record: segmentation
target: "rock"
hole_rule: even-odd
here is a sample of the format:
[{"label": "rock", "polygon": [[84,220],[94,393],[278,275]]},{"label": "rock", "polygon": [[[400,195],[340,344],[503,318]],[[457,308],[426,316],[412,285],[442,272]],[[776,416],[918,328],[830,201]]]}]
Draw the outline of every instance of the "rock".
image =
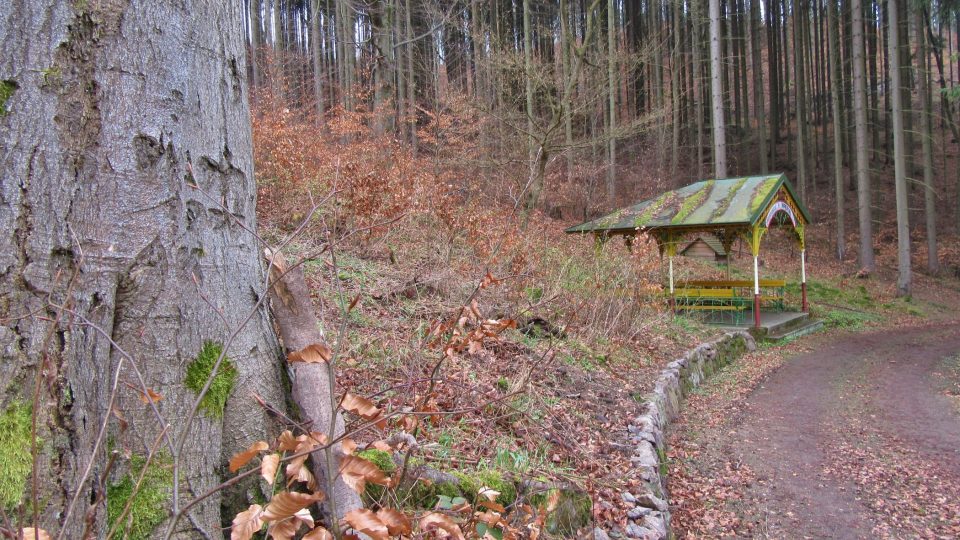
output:
[{"label": "rock", "polygon": [[636,447],[633,458],[631,456],[631,462],[635,462],[643,466],[652,466],[654,467],[659,465],[659,459],[656,451],[651,443],[646,441],[641,441]]},{"label": "rock", "polygon": [[658,538],[655,532],[651,530],[633,523],[629,523],[625,529],[626,536],[630,538],[646,539],[653,540]]},{"label": "rock", "polygon": [[623,501],[629,504],[635,504],[637,500],[630,492],[625,491],[621,493],[621,497]]},{"label": "rock", "polygon": [[653,532],[654,534],[653,538],[667,538],[668,535],[667,530],[667,521],[663,514],[657,513],[651,513],[643,518],[642,524],[644,528]]},{"label": "rock", "polygon": [[648,492],[636,497],[636,504],[642,506],[662,512],[666,511],[668,508],[668,504],[662,499],[653,494]]},{"label": "rock", "polygon": [[634,520],[638,520],[653,511],[645,507],[637,506],[627,512],[627,517]]},{"label": "rock", "polygon": [[610,536],[602,529],[596,527],[593,532],[593,536],[594,540],[610,540]]}]

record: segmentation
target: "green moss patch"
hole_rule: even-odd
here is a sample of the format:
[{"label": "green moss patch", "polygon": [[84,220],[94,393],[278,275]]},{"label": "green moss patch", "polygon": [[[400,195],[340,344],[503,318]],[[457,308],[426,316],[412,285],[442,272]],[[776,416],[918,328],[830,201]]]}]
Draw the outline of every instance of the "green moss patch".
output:
[{"label": "green moss patch", "polygon": [[369,449],[363,451],[357,452],[356,455],[371,462],[375,465],[382,471],[388,474],[394,472],[396,469],[396,465],[393,461],[389,452],[377,449]]},{"label": "green moss patch", "polygon": [[[216,418],[222,417],[226,402],[235,384],[238,374],[234,364],[228,358],[224,358],[207,392],[200,403],[201,409],[210,416]],[[190,389],[199,394],[209,378],[218,359],[223,351],[222,345],[214,342],[205,342],[196,359],[188,365],[185,385]]]},{"label": "green moss patch", "polygon": [[516,487],[512,482],[505,480],[499,471],[490,469],[470,473],[466,473],[458,471],[452,471],[460,482],[460,488],[464,497],[471,501],[477,500],[480,489],[485,487],[496,491],[500,493],[496,500],[500,505],[507,506],[516,501],[517,493]]},{"label": "green moss patch", "polygon": [[17,82],[10,80],[0,81],[0,117],[7,115],[10,111],[7,105],[8,100],[12,97],[18,87]]},{"label": "green moss patch", "polygon": [[30,405],[20,402],[13,402],[0,416],[0,506],[10,508],[14,507],[21,501],[32,466],[30,437],[32,420],[32,409]]},{"label": "green moss patch", "polygon": [[741,178],[728,190],[728,194],[726,196],[717,206],[717,207],[712,214],[710,220],[714,221],[727,212],[733,199],[737,194],[746,182],[748,178]]},{"label": "green moss patch", "polygon": [[[117,528],[113,538],[146,539],[150,537],[152,531],[168,517],[167,509],[172,495],[173,477],[170,459],[165,457],[156,457],[143,473],[147,460],[141,456],[135,455],[130,460],[130,471],[123,479],[107,487],[107,515],[110,529]],[[142,472],[144,475],[138,490],[134,494],[134,488]],[[130,510],[122,516],[129,500]]]},{"label": "green moss patch", "polygon": [[575,490],[562,489],[536,493],[530,497],[530,504],[536,508],[544,506],[549,498],[558,490],[559,496],[554,510],[547,515],[545,524],[547,530],[551,535],[563,538],[570,538],[575,537],[576,533],[592,522],[593,503],[589,493]]},{"label": "green moss patch", "polygon": [[684,200],[678,212],[672,220],[673,225],[681,223],[700,206],[704,203],[713,186],[714,182],[712,180],[706,182],[698,191]]},{"label": "green moss patch", "polygon": [[770,191],[775,184],[779,181],[779,177],[771,177],[759,184],[755,190],[752,196],[749,207],[748,215],[752,217],[760,210],[762,205],[767,201],[767,196],[770,195]]},{"label": "green moss patch", "polygon": [[636,227],[643,227],[653,219],[659,211],[663,209],[666,205],[669,193],[664,193],[646,207],[636,218],[634,223]]}]

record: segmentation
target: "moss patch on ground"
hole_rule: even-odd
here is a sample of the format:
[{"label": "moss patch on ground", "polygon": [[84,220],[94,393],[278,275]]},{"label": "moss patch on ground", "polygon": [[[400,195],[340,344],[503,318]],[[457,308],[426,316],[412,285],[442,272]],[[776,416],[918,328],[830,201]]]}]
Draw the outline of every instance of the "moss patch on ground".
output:
[{"label": "moss patch on ground", "polygon": [[394,472],[396,469],[396,465],[393,461],[389,452],[377,449],[369,449],[355,453],[359,457],[365,459],[371,462],[384,472],[388,474]]},{"label": "moss patch on ground", "polygon": [[468,473],[457,471],[453,471],[454,476],[456,476],[460,482],[460,488],[465,498],[471,501],[476,501],[481,488],[489,488],[500,493],[496,500],[500,504],[504,506],[508,506],[516,500],[517,494],[516,486],[511,482],[504,479],[502,474],[498,471],[493,469],[489,469]]},{"label": "moss patch on ground", "polygon": [[[236,369],[230,358],[224,358],[207,392],[200,403],[201,409],[210,416],[216,418],[222,417],[226,402],[235,384],[238,374]],[[188,365],[185,385],[190,389],[199,394],[211,374],[216,363],[223,351],[222,345],[214,342],[205,342],[196,359]]]},{"label": "moss patch on ground", "polygon": [[[150,537],[152,531],[168,517],[167,508],[172,494],[173,476],[170,459],[166,457],[155,457],[149,466],[146,466],[146,458],[134,454],[130,462],[130,471],[123,479],[107,487],[107,515],[110,528],[116,527],[114,538],[145,539]],[[141,473],[144,475],[138,490],[133,492]],[[130,510],[122,516],[129,500]]]},{"label": "moss patch on ground", "polygon": [[0,506],[13,508],[21,501],[32,466],[30,437],[32,420],[32,409],[30,405],[20,402],[13,402],[0,416]]},{"label": "moss patch on ground", "polygon": [[545,505],[550,497],[557,491],[559,492],[555,508],[546,517],[545,525],[548,532],[552,535],[564,538],[570,538],[592,522],[593,508],[593,502],[588,492],[581,491],[561,489],[538,493],[530,496],[530,502],[533,507],[539,508]]}]

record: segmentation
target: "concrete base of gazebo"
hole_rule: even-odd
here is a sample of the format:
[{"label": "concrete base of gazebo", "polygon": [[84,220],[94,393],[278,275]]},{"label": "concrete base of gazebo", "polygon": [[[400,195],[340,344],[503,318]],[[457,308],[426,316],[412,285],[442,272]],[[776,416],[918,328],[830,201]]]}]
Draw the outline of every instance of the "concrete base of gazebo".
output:
[{"label": "concrete base of gazebo", "polygon": [[749,330],[757,339],[777,340],[804,335],[821,329],[823,325],[822,321],[810,318],[809,313],[782,311],[760,311],[760,328],[754,326],[754,315],[752,310],[744,312],[743,323],[739,325],[731,325],[728,319],[724,320],[720,319],[714,321],[708,320],[704,322],[715,324],[725,329],[736,330]]}]

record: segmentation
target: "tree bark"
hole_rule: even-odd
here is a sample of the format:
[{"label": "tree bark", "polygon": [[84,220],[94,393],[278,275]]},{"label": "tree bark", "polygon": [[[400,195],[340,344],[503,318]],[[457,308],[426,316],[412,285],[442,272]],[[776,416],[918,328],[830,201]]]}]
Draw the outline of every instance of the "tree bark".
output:
[{"label": "tree bark", "polygon": [[258,59],[260,49],[262,17],[261,16],[261,0],[248,0],[249,4],[249,24],[251,29],[250,34],[251,43],[249,57],[252,70],[252,89],[259,89],[261,85],[261,76]]},{"label": "tree bark", "polygon": [[720,0],[709,0],[710,16],[710,43],[711,65],[711,95],[713,105],[712,109],[713,113],[712,117],[714,146],[714,169],[715,178],[720,179],[727,177],[727,170],[724,113],[722,75],[723,67],[721,63],[720,22]]},{"label": "tree bark", "polygon": [[313,83],[315,110],[318,125],[322,126],[324,122],[325,106],[325,102],[323,86],[323,75],[324,71],[321,50],[322,35],[320,29],[320,4],[319,0],[314,0],[311,8],[310,31],[311,58],[313,69]]},{"label": "tree bark", "polygon": [[836,255],[839,260],[843,260],[846,251],[845,226],[845,192],[843,178],[843,128],[841,104],[842,85],[840,67],[840,55],[839,48],[837,7],[835,2],[830,2],[828,8],[828,28],[830,83],[830,88],[833,122],[834,152],[833,160],[836,213],[836,236],[837,246]]},{"label": "tree bark", "polygon": [[616,82],[616,23],[615,0],[607,0],[607,79],[608,109],[609,120],[607,136],[607,160],[606,193],[608,202],[614,203],[616,195],[616,125],[617,115],[616,105],[617,101]]},{"label": "tree bark", "polygon": [[875,263],[873,247],[871,196],[868,153],[866,106],[863,23],[863,12],[861,0],[851,0],[852,15],[853,65],[853,87],[856,140],[856,165],[860,243],[860,267],[869,274],[875,270]]},{"label": "tree bark", "polygon": [[924,199],[928,255],[927,260],[927,269],[932,275],[939,272],[937,229],[936,194],[934,188],[933,153],[932,144],[932,100],[930,79],[931,75],[929,67],[929,55],[924,27],[923,10],[917,9],[914,12],[918,48],[917,57],[918,62],[916,71],[918,79],[921,109],[921,129]]},{"label": "tree bark", "polygon": [[[271,419],[249,396],[253,391],[281,410],[284,404],[278,348],[265,307],[258,303],[265,277],[255,240],[247,230],[256,228],[255,202],[241,1],[194,3],[189,10],[177,3],[134,0],[129,2],[24,2],[0,19],[0,78],[17,83],[0,127],[0,282],[2,313],[17,317],[0,321],[0,390],[3,400],[36,401],[40,447],[35,475],[40,493],[24,495],[41,501],[39,526],[79,539],[107,459],[106,442],[98,438],[99,425],[109,421],[112,447],[143,456],[167,422],[171,439],[161,438],[161,451],[180,468],[179,505],[219,484],[227,458],[274,429]],[[226,403],[222,418],[201,414],[184,435],[185,445],[180,453],[170,441],[181,433],[197,396],[184,386],[185,370],[208,340],[223,343],[241,382]],[[252,482],[202,501],[181,525],[183,537],[221,538],[221,512],[246,506],[258,483]],[[109,405],[114,373],[122,357],[119,347],[131,355],[149,388],[164,396],[156,404],[161,420],[137,393],[119,384],[116,405],[130,427],[123,433],[111,419]],[[92,512],[93,536],[105,536],[105,510]],[[120,371],[120,381],[137,381],[128,359]],[[76,494],[81,502],[67,517],[68,501]],[[94,476],[81,484],[85,467],[92,462]],[[232,342],[227,336],[251,316]],[[72,314],[66,315],[56,305],[68,305]]]},{"label": "tree bark", "polygon": [[530,0],[523,0],[523,51],[525,90],[526,136],[528,147],[528,162],[531,173],[531,179],[524,207],[528,212],[533,210],[539,200],[540,193],[542,189],[542,175],[534,173],[537,153],[533,135],[534,128],[533,117],[532,45],[531,38],[530,7]]},{"label": "tree bark", "polygon": [[888,0],[888,49],[890,74],[888,78],[891,98],[891,117],[894,153],[894,164],[898,249],[898,269],[897,292],[898,296],[910,295],[911,279],[910,241],[909,234],[909,212],[906,179],[906,167],[907,161],[905,148],[902,101],[899,49],[900,48],[897,0]]},{"label": "tree bark", "polygon": [[794,70],[796,85],[796,150],[797,180],[799,195],[802,200],[806,201],[807,167],[807,149],[806,126],[807,122],[805,60],[804,56],[803,36],[806,25],[806,14],[803,6],[805,0],[799,0],[794,4],[793,21]]},{"label": "tree bark", "polygon": [[[284,273],[285,265],[275,260],[276,265],[271,275],[275,279],[270,291],[271,306],[284,347],[290,352],[302,350],[313,344],[327,342],[312,305],[310,291],[305,281],[302,266],[298,266]],[[289,364],[292,399],[299,410],[301,419],[310,429],[328,435],[332,440],[343,435],[344,427],[342,416],[338,413],[335,398],[335,359],[331,359],[329,364],[297,362]],[[328,475],[328,470],[339,470],[341,444],[336,444],[330,450],[329,454],[318,452],[311,456],[313,473],[321,489],[327,492],[328,500],[327,504],[328,523],[332,523],[329,503],[333,502],[338,521],[349,511],[362,507],[359,495],[343,482],[342,477]]]}]

